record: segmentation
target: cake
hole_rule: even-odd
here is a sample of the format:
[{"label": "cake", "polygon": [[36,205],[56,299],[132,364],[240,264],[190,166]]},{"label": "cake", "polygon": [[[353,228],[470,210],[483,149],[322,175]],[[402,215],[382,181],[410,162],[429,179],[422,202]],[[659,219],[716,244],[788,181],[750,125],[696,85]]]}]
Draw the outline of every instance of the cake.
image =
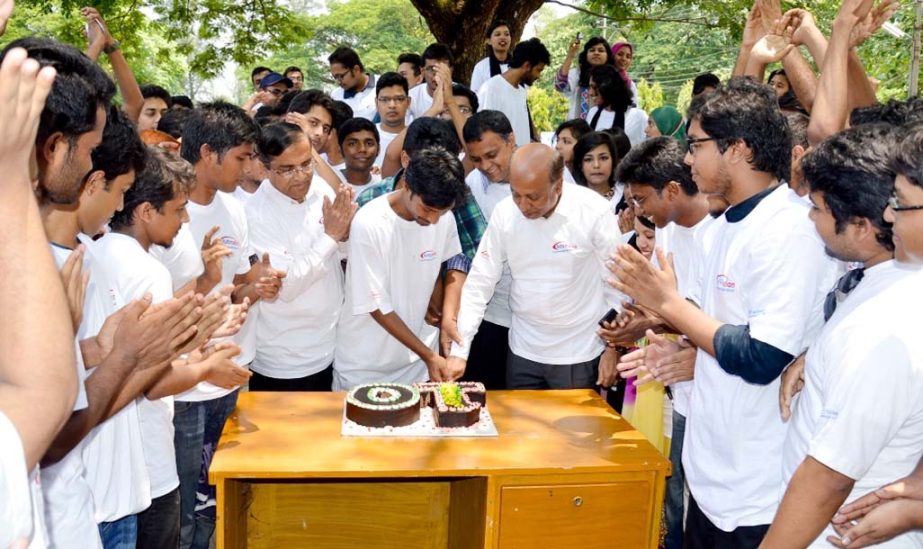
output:
[{"label": "cake", "polygon": [[453,382],[447,383],[429,382],[414,384],[420,393],[422,405],[432,407],[435,426],[454,428],[471,426],[479,421],[481,409],[486,406],[486,390],[483,384],[478,382]]},{"label": "cake", "polygon": [[420,418],[420,394],[417,388],[408,385],[391,383],[374,383],[355,386],[346,396],[346,418],[358,424],[367,427],[397,427],[409,425],[414,423]]}]

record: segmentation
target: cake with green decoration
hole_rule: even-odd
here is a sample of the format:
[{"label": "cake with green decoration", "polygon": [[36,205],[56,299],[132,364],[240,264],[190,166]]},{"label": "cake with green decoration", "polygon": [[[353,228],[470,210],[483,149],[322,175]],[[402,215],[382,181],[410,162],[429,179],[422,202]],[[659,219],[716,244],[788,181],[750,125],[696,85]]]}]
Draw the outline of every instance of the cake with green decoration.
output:
[{"label": "cake with green decoration", "polygon": [[483,384],[478,382],[428,382],[413,385],[419,392],[422,406],[431,406],[436,427],[450,428],[467,427],[479,422],[481,409],[486,406],[486,390]]},{"label": "cake with green decoration", "polygon": [[346,418],[362,426],[374,428],[407,426],[417,422],[420,417],[420,392],[414,387],[409,385],[392,383],[374,383],[356,386],[347,394],[346,403]]}]

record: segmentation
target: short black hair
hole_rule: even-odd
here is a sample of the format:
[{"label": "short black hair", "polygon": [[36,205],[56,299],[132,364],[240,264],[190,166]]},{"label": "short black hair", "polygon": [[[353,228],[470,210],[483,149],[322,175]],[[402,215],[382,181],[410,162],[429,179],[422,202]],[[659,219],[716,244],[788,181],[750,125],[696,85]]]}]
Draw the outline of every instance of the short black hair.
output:
[{"label": "short black hair", "polygon": [[364,67],[357,53],[351,48],[342,46],[335,49],[328,57],[328,63],[332,65],[332,64],[336,63],[341,65],[345,68],[349,70],[357,66],[364,72]]},{"label": "short black hair", "polygon": [[518,43],[513,50],[509,65],[510,68],[517,68],[521,67],[527,62],[534,66],[543,63],[548,66],[551,63],[550,54],[545,46],[538,38],[533,38]]},{"label": "short black hair", "polygon": [[665,136],[662,136],[646,140],[635,147],[620,161],[615,178],[624,183],[650,186],[660,195],[665,187],[672,181],[676,181],[687,196],[696,196],[699,191],[691,175],[691,169],[684,161],[686,152],[683,146],[675,139]]},{"label": "short black hair", "polygon": [[382,89],[395,86],[399,86],[404,90],[405,94],[409,92],[409,86],[406,79],[400,74],[396,72],[386,72],[377,77],[376,88],[376,96],[380,93]]},{"label": "short black hair", "polygon": [[213,102],[201,106],[192,112],[184,127],[181,151],[182,158],[194,165],[201,159],[201,147],[206,144],[222,158],[228,150],[246,143],[257,143],[259,136],[259,127],[240,107],[224,102]]},{"label": "short black hair", "polygon": [[124,196],[124,204],[122,210],[115,212],[110,222],[111,228],[116,230],[134,225],[135,209],[146,202],[151,204],[157,211],[162,213],[164,204],[176,197],[177,167],[181,162],[190,174],[191,168],[186,161],[180,159],[156,146],[146,146],[143,165],[136,175],[135,180]]},{"label": "short black hair", "polygon": [[810,117],[803,113],[794,111],[784,112],[785,119],[791,133],[793,147],[799,145],[805,149],[809,148],[810,144],[808,137],[808,126],[810,121]]},{"label": "short black hair", "polygon": [[651,218],[646,216],[636,215],[635,217],[642,225],[648,229],[652,230],[656,230],[656,226],[654,222]]},{"label": "short black hair", "polygon": [[467,189],[464,168],[456,155],[440,147],[431,147],[415,152],[411,157],[410,163],[404,173],[404,177],[408,190],[413,194],[418,195],[426,206],[439,209],[447,209],[459,204],[464,200]]},{"label": "short black hair", "polygon": [[338,131],[343,124],[354,116],[354,112],[351,106],[346,102],[337,100],[333,100],[333,109],[332,113],[333,123],[333,127]]},{"label": "short black hair", "polygon": [[184,128],[186,123],[192,114],[192,109],[170,109],[160,119],[157,126],[157,130],[167,133],[176,139],[182,139]]},{"label": "short black hair", "polygon": [[492,22],[488,27],[486,31],[486,37],[488,38],[492,35],[493,31],[500,27],[504,26],[511,30],[512,30],[512,26],[505,20],[501,19],[497,19]]},{"label": "short black hair", "polygon": [[258,74],[262,72],[273,72],[271,68],[264,66],[256,66],[251,72],[251,81]]},{"label": "short black hair", "polygon": [[872,105],[854,109],[850,115],[850,125],[855,126],[867,123],[885,123],[895,126],[902,126],[906,124],[923,120],[923,99],[915,96],[906,100],[891,99],[884,103],[876,103]]},{"label": "short black hair", "polygon": [[717,89],[721,83],[719,77],[712,73],[704,73],[696,76],[693,81],[692,94],[693,96],[697,96],[703,92],[706,88],[711,87]]},{"label": "short black hair", "polygon": [[366,118],[360,117],[355,117],[347,120],[338,128],[337,138],[341,149],[347,136],[353,133],[364,131],[369,131],[375,136],[376,143],[380,143],[380,136],[376,125]]},{"label": "short black hair", "polygon": [[567,120],[561,123],[556,129],[554,134],[557,138],[563,130],[570,130],[571,133],[575,140],[577,140],[584,135],[593,131],[590,125],[583,119],[577,118],[575,119]]},{"label": "short black hair", "polygon": [[137,126],[117,107],[113,105],[109,109],[106,123],[101,141],[91,154],[93,167],[91,171],[103,171],[105,180],[104,188],[108,190],[110,184],[114,179],[131,171],[139,172],[143,167],[145,156],[145,147],[138,133]]},{"label": "short black hair", "polygon": [[337,108],[334,102],[327,94],[320,90],[314,89],[296,92],[289,103],[287,112],[294,112],[303,114],[307,114],[313,107],[319,106],[328,112],[331,118],[333,127],[336,127],[337,116],[336,111]]},{"label": "short black hair", "polygon": [[420,76],[424,62],[422,58],[419,54],[407,52],[409,53],[403,53],[398,56],[397,61],[398,65],[405,63],[410,63],[413,67],[413,72],[415,76]]},{"label": "short black hair", "polygon": [[462,146],[455,129],[448,121],[433,117],[423,117],[414,120],[407,129],[402,150],[412,157],[417,152],[427,148],[440,147],[457,156],[461,151]]},{"label": "short black hair", "polygon": [[599,65],[590,69],[590,75],[596,87],[598,94],[603,100],[603,105],[599,108],[610,107],[616,111],[625,113],[633,104],[633,95],[630,89],[615,67],[610,65]]},{"label": "short black hair", "polygon": [[159,98],[164,101],[168,108],[172,106],[173,102],[171,94],[167,90],[160,86],[152,84],[140,85],[140,89],[143,99],[154,98]]},{"label": "short black hair", "polygon": [[192,101],[188,96],[182,95],[176,95],[171,97],[171,102],[174,107],[178,106],[183,107],[189,109],[194,109],[194,105]]},{"label": "short black hair", "polygon": [[578,140],[573,149],[573,156],[571,164],[571,172],[574,178],[575,182],[583,186],[588,186],[587,180],[583,172],[583,157],[598,146],[605,146],[609,149],[612,160],[613,167],[609,183],[613,188],[616,184],[616,167],[620,158],[614,142],[609,134],[604,132],[594,131],[584,135]]},{"label": "short black hair", "polygon": [[509,120],[505,114],[500,111],[494,110],[483,110],[470,117],[465,123],[463,129],[463,137],[466,142],[474,142],[481,141],[485,132],[492,132],[498,134],[503,140],[508,140],[513,133],[513,129]]},{"label": "short black hair", "polygon": [[262,162],[268,167],[272,159],[284,153],[286,149],[301,138],[307,139],[304,133],[299,126],[286,122],[277,122],[266,125],[262,128],[259,140],[257,143],[257,152]]},{"label": "short black hair", "polygon": [[[610,136],[615,147],[618,159],[624,158],[630,151],[632,149],[632,145],[630,139],[622,127],[614,126],[601,131]],[[618,163],[616,159],[614,165]]]},{"label": "short black hair", "polygon": [[858,218],[867,218],[878,231],[877,240],[885,249],[894,250],[891,224],[884,220],[884,213],[894,188],[895,173],[889,161],[895,144],[892,127],[884,124],[867,124],[841,131],[822,142],[802,160],[803,174],[812,192],[824,192],[824,201],[830,209],[834,218],[837,233],[842,232],[847,224]]},{"label": "short black hair", "polygon": [[724,86],[707,96],[705,101],[695,116],[708,136],[714,138],[719,149],[722,153],[735,142],[742,142],[748,146],[751,152],[750,164],[755,170],[772,174],[780,180],[787,180],[790,174],[792,141],[791,134],[772,88],[744,77],[734,77]]},{"label": "short black hair", "polygon": [[302,74],[302,76],[304,75],[304,71],[298,67],[296,66],[289,66],[284,70],[282,74],[284,77],[288,77],[288,74],[292,72],[298,72]]},{"label": "short black hair", "polygon": [[890,158],[890,167],[895,174],[904,176],[912,184],[923,187],[923,122],[914,122],[899,129],[895,138],[896,146],[894,151]]},{"label": "short black hair", "polygon": [[449,66],[453,64],[453,56],[451,50],[447,45],[440,43],[432,43],[425,48],[421,57],[424,65],[426,60],[445,60]]},{"label": "short black hair", "polygon": [[41,114],[36,140],[36,144],[42,144],[54,133],[59,132],[71,140],[94,129],[96,125],[96,115],[98,106],[107,109],[116,90],[113,82],[99,66],[74,47],[47,38],[27,37],[10,42],[0,54],[0,60],[12,49],[18,47],[26,49],[29,57],[38,61],[41,67],[53,66],[57,74]]},{"label": "short black hair", "polygon": [[471,105],[472,113],[477,113],[479,109],[479,101],[477,95],[469,87],[456,83],[452,83],[452,92],[453,96],[459,96],[466,97]]}]

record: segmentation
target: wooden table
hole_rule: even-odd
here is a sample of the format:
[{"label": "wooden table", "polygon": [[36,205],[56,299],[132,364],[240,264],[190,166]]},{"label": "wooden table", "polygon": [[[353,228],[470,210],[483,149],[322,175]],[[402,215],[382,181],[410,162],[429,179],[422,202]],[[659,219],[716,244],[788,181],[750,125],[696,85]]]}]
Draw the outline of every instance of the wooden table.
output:
[{"label": "wooden table", "polygon": [[497,391],[488,393],[488,407],[501,436],[493,438],[352,438],[340,436],[344,393],[241,393],[235,410],[226,425],[208,475],[217,488],[217,548],[405,548],[436,549],[489,548],[657,548],[663,495],[670,462],[591,390],[559,391]]}]

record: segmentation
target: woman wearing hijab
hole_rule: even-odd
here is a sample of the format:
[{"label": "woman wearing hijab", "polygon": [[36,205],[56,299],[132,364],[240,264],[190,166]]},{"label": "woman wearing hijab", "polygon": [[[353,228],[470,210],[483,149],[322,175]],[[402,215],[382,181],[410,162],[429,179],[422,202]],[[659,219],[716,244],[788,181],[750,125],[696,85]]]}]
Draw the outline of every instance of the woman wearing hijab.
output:
[{"label": "woman wearing hijab", "polygon": [[631,92],[615,67],[606,65],[591,68],[589,85],[593,106],[587,114],[587,120],[594,131],[601,131],[614,127],[623,129],[633,146],[638,144],[646,139],[645,130],[648,124],[648,116],[644,111],[634,105]]},{"label": "woman wearing hijab", "polygon": [[632,100],[636,105],[638,102],[638,96],[637,87],[634,81],[629,76],[628,71],[632,64],[633,60],[633,45],[627,42],[619,42],[611,47],[615,67],[618,69],[619,74],[632,94]]},{"label": "woman wearing hijab", "polygon": [[669,106],[663,106],[652,110],[645,133],[648,138],[663,136],[673,137],[683,145],[685,146],[686,138],[686,125],[682,115],[675,107]]},{"label": "woman wearing hijab", "polygon": [[579,34],[571,44],[564,62],[556,74],[555,83],[555,90],[569,97],[571,103],[567,118],[569,120],[577,118],[586,119],[587,114],[592,106],[589,95],[589,73],[591,68],[604,65],[614,66],[614,59],[607,41],[601,37],[593,37],[588,40],[579,56],[577,68],[571,68],[572,63],[580,44]]},{"label": "woman wearing hijab", "polygon": [[501,20],[497,20],[487,29],[487,56],[481,59],[475,66],[472,73],[470,89],[477,93],[482,85],[492,77],[500,74],[508,68],[509,56],[512,42],[509,24]]}]

